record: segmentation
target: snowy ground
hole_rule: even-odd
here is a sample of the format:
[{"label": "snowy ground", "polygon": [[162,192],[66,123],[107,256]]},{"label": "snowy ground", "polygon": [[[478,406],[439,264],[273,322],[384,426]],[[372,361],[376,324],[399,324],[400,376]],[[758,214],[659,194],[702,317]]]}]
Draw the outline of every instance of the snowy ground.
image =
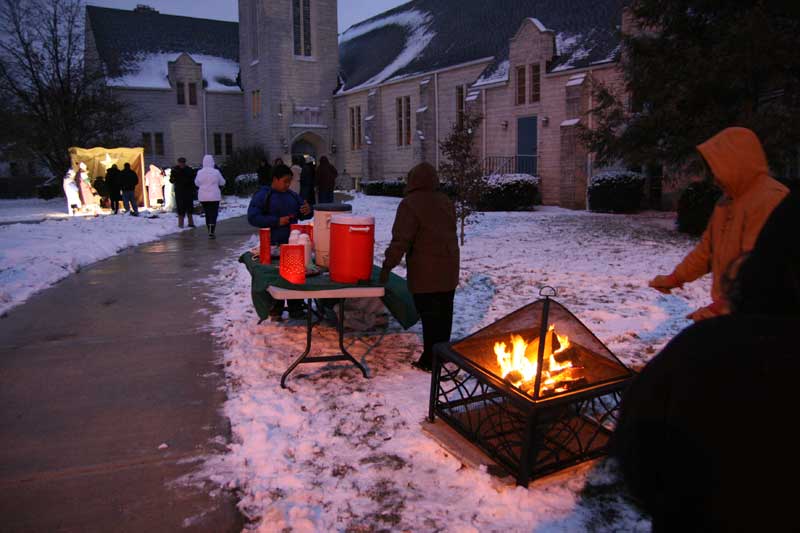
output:
[{"label": "snowy ground", "polygon": [[[251,521],[247,528],[266,531],[648,531],[650,523],[626,499],[610,463],[597,461],[538,481],[526,489],[462,464],[420,430],[427,410],[430,376],[408,366],[422,348],[419,325],[407,332],[392,321],[388,330],[348,335],[346,342],[351,352],[367,364],[372,379],[363,379],[355,368],[342,364],[301,366],[290,378],[288,391],[279,388],[279,377],[304,345],[304,322],[258,323],[250,301],[250,276],[232,257],[209,282],[221,307],[210,319],[225,360],[228,397],[225,410],[232,423],[233,441],[228,454],[211,460],[203,474],[241,494],[240,508]],[[667,273],[693,245],[691,240],[673,231],[671,214],[649,213],[632,216],[601,215],[543,207],[534,213],[488,213],[469,229],[462,253],[461,284],[456,294],[454,339],[464,336],[537,298],[540,286],[551,285],[559,291],[558,299],[584,321],[624,362],[638,368],[689,322],[682,317],[706,301],[708,278],[666,297],[646,286],[647,280],[657,273]],[[398,199],[356,196],[353,211],[376,215],[376,262],[382,261]],[[315,329],[314,351],[318,353],[336,353],[336,330],[328,326]]]},{"label": "snowy ground", "polygon": [[[21,200],[0,200],[0,316],[32,295],[87,265],[115,254],[127,247],[154,240],[164,235],[178,231],[175,213],[160,213],[157,218],[148,218],[152,213],[145,209],[140,209],[140,216],[112,215],[109,210],[97,217],[83,216],[70,217],[67,213],[65,200],[61,198],[48,201],[31,199]],[[245,214],[249,198],[226,197],[221,204],[220,219],[228,218]]]}]

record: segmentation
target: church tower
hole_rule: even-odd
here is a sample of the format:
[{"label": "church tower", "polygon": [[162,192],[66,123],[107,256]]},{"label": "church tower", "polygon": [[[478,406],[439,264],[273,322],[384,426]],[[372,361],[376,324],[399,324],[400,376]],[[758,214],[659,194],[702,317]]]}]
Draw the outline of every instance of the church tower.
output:
[{"label": "church tower", "polygon": [[337,0],[239,0],[239,30],[241,82],[245,95],[248,144],[263,146],[271,159],[281,157],[289,165],[292,154],[308,154],[317,157],[331,154],[334,134],[333,93],[336,87],[339,68],[338,59]]}]

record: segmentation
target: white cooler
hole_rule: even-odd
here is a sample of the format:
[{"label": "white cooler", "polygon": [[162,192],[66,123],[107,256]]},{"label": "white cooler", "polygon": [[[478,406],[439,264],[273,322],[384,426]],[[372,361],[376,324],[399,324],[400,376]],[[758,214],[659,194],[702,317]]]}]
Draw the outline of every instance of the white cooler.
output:
[{"label": "white cooler", "polygon": [[315,261],[317,265],[326,268],[329,266],[330,253],[330,230],[331,216],[351,212],[353,207],[349,204],[337,203],[327,203],[314,205],[314,246],[316,257]]}]

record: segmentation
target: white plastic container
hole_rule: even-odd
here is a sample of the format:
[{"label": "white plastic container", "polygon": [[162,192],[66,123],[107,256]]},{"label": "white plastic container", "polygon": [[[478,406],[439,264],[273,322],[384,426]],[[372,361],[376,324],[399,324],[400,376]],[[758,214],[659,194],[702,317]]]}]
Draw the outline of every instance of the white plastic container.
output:
[{"label": "white plastic container", "polygon": [[318,266],[327,268],[329,265],[330,243],[330,220],[333,215],[348,213],[352,211],[352,206],[349,204],[316,204],[314,207],[314,244],[316,257],[315,261]]},{"label": "white plastic container", "polygon": [[298,244],[302,244],[304,247],[305,261],[305,265],[307,270],[313,267],[312,256],[312,247],[311,240],[308,235],[304,233],[299,236],[298,240]]}]

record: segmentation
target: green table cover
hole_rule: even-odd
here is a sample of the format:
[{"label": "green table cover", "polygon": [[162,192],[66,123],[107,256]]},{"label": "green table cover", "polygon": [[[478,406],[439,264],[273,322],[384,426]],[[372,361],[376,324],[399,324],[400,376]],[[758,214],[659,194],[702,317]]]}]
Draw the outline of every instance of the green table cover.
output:
[{"label": "green table cover", "polygon": [[[327,273],[316,276],[307,277],[305,284],[300,285],[291,283],[280,276],[278,265],[261,265],[249,250],[240,256],[239,261],[245,265],[252,277],[251,295],[254,307],[260,319],[267,319],[272,302],[272,299],[266,290],[271,286],[292,290],[305,291],[330,290],[357,287],[378,287],[382,286],[379,281],[380,267],[374,266],[371,279],[367,282],[360,282],[356,284],[345,284],[331,281]],[[412,327],[419,319],[411,294],[408,290],[406,280],[392,273],[385,287],[385,295],[382,300],[387,309],[405,329]]]}]

